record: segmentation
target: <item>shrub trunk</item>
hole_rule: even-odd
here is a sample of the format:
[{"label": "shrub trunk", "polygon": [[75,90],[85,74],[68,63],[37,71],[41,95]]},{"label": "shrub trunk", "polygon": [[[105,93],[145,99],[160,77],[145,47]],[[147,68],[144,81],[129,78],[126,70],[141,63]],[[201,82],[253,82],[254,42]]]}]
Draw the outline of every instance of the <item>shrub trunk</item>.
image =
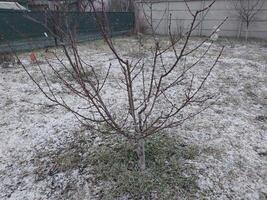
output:
[{"label": "shrub trunk", "polygon": [[145,156],[145,141],[144,139],[140,139],[137,144],[137,148],[138,162],[139,167],[140,171],[144,171],[146,169]]}]

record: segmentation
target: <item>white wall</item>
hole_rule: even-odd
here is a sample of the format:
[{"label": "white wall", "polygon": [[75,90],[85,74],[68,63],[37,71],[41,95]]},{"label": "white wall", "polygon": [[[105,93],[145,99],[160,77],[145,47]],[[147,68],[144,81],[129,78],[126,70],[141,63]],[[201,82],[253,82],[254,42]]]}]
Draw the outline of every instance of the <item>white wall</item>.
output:
[{"label": "white wall", "polygon": [[[164,35],[169,33],[170,15],[171,15],[172,33],[178,33],[183,29],[184,33],[189,26],[192,21],[192,17],[189,12],[183,0],[177,0],[175,1],[157,1],[147,5],[145,4],[138,3],[139,11],[139,18],[144,22],[144,14],[150,17],[151,10],[148,5],[152,5],[152,19],[154,30],[156,27],[156,33]],[[241,20],[236,10],[232,0],[216,0],[215,4],[212,7],[206,15],[202,21],[201,19],[202,15],[198,20],[201,20],[200,26],[194,31],[194,35],[208,35],[222,22],[225,17],[229,17],[227,21],[222,25],[220,35],[235,37],[239,35],[241,29],[241,34],[244,35],[245,33],[245,24],[241,22]],[[267,0],[266,1],[263,8],[256,16],[255,21],[250,25],[249,32],[249,37],[253,37],[258,38],[267,39]],[[188,3],[192,11],[195,11],[204,7],[210,4],[212,0],[196,0]],[[145,23],[146,30],[149,30],[149,25]]]}]

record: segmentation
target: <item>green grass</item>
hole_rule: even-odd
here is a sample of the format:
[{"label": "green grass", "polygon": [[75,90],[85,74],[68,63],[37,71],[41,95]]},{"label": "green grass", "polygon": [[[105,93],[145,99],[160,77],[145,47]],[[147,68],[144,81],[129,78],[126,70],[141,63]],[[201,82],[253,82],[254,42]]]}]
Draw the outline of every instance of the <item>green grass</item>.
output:
[{"label": "green grass", "polygon": [[36,171],[37,181],[46,179],[59,173],[63,173],[67,174],[72,171],[78,169],[81,173],[90,172],[92,179],[89,180],[99,199],[103,200],[126,199],[140,200],[141,199],[158,199],[162,200],[181,199],[193,199],[197,190],[196,177],[196,171],[193,166],[189,161],[195,159],[199,154],[198,147],[185,144],[179,137],[171,137],[164,135],[158,135],[147,139],[145,144],[146,154],[146,170],[142,172],[139,171],[137,154],[133,145],[121,138],[110,136],[106,136],[102,138],[102,143],[97,146],[93,144],[93,140],[89,141],[85,138],[75,140],[73,144],[68,144],[62,149],[56,151],[41,153],[35,160],[37,167]]},{"label": "green grass", "polygon": [[106,187],[102,189],[102,194],[101,199],[118,199],[122,197],[126,197],[129,199],[150,199],[154,198],[159,199],[175,199],[183,196],[188,199],[191,196],[193,196],[196,190],[196,177],[193,175],[194,169],[192,165],[185,163],[189,159],[194,159],[198,154],[197,148],[193,146],[188,146],[182,143],[178,139],[167,137],[158,136],[149,139],[146,143],[146,161],[147,169],[143,172],[138,171],[137,160],[137,155],[133,148],[122,141],[111,147],[103,146],[98,147],[91,155],[89,162],[93,168],[97,183],[104,182]]}]

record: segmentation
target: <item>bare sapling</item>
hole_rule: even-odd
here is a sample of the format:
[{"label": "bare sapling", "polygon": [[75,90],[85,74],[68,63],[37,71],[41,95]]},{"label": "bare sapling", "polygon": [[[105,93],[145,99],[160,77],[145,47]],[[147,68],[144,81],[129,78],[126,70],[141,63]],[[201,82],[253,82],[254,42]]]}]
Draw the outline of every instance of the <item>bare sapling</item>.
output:
[{"label": "bare sapling", "polygon": [[[63,51],[63,55],[53,54],[57,62],[46,59],[47,64],[56,76],[61,86],[67,93],[83,102],[83,106],[73,106],[61,95],[54,91],[45,70],[38,64],[38,68],[45,84],[41,84],[30,72],[26,66],[22,65],[27,74],[44,95],[52,102],[68,110],[83,124],[101,134],[114,134],[122,136],[134,144],[138,159],[138,163],[140,171],[146,170],[145,143],[147,138],[152,135],[159,134],[168,129],[177,128],[211,106],[215,96],[205,90],[205,84],[214,69],[222,54],[224,47],[220,48],[211,65],[205,67],[205,74],[199,78],[194,69],[200,65],[200,61],[207,55],[213,44],[203,45],[209,38],[204,39],[198,44],[189,46],[193,33],[199,25],[198,17],[203,13],[208,12],[215,1],[204,8],[196,11],[188,10],[192,18],[192,22],[184,34],[176,36],[172,32],[172,24],[170,19],[169,25],[168,42],[160,42],[156,33],[155,26],[151,16],[144,11],[145,20],[150,25],[151,35],[149,44],[140,39],[140,48],[134,47],[139,56],[133,58],[124,54],[115,43],[111,35],[106,13],[96,11],[91,0],[87,1],[93,9],[94,16],[105,43],[116,60],[108,64],[103,74],[96,73],[97,67],[93,65],[89,57],[84,57],[79,50],[75,33],[70,28],[58,30],[65,38],[60,40],[59,46]],[[105,96],[105,91],[112,90],[110,83],[111,79],[121,89],[117,97],[124,100],[115,107],[110,101],[110,96]],[[187,58],[196,53],[201,52],[194,62],[186,62]],[[120,70],[116,72],[116,80],[110,75],[115,68]],[[171,59],[166,59],[167,54]],[[216,30],[222,25],[223,21]]]},{"label": "bare sapling", "polygon": [[233,3],[236,11],[237,11],[238,15],[243,23],[245,23],[246,31],[245,35],[245,39],[247,42],[249,35],[249,29],[251,25],[255,20],[257,15],[263,8],[265,1],[263,0],[232,0]]}]

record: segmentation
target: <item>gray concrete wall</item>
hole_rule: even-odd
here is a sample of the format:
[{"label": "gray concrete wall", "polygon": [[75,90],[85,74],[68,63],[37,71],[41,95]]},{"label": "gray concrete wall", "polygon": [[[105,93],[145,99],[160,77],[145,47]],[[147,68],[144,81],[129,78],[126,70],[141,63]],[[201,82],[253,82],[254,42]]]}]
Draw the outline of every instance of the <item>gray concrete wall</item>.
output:
[{"label": "gray concrete wall", "polygon": [[[181,32],[186,32],[189,26],[192,21],[192,17],[189,12],[183,0],[178,0],[174,1],[155,1],[152,3],[138,3],[139,11],[139,18],[148,32],[149,32],[149,26],[147,23],[143,23],[146,21],[144,16],[148,16],[150,18],[152,12],[152,23],[156,33],[159,34],[164,35],[168,34],[170,21],[171,21],[171,29],[172,33],[178,34]],[[198,35],[207,36],[223,21],[225,17],[229,17],[227,21],[223,25],[221,28],[220,35],[224,36],[237,37],[241,32],[241,36],[245,35],[246,29],[245,24],[240,18],[232,0],[216,0],[215,4],[212,7],[206,15],[200,16],[198,20],[200,23],[199,27],[194,31],[194,35]],[[267,39],[267,0],[259,13],[255,16],[255,20],[251,24],[249,28],[249,37]],[[187,3],[192,11],[194,11],[203,8],[208,5],[213,1],[211,0],[195,0]]]}]

